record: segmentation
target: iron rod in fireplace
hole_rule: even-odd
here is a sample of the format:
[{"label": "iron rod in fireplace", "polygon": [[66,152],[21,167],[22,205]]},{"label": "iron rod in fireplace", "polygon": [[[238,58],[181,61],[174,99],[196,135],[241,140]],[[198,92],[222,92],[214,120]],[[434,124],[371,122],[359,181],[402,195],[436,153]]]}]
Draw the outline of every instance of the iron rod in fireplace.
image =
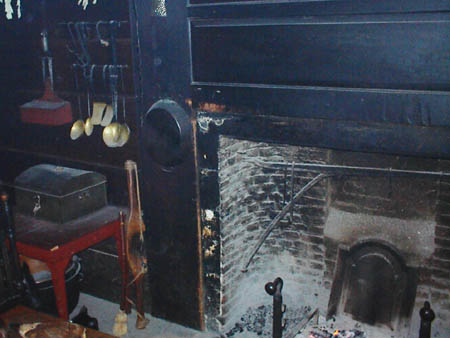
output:
[{"label": "iron rod in fireplace", "polygon": [[348,176],[401,177],[417,176],[430,177],[450,177],[450,172],[445,172],[427,171],[407,170],[388,168],[364,167],[336,165],[319,164],[311,163],[288,163],[282,162],[264,161],[256,159],[252,159],[253,162],[262,167],[274,169],[282,169],[286,170],[287,166],[292,166],[292,176],[295,171],[308,172],[315,171],[320,173],[300,190],[272,221],[262,235],[248,257],[241,271],[246,272],[254,257],[262,245],[269,235],[289,211],[291,211],[295,203],[299,198],[316,184],[325,178],[336,176]]},{"label": "iron rod in fireplace", "polygon": [[284,169],[290,166],[294,166],[292,170],[305,172],[306,171],[313,171],[325,173],[335,176],[393,176],[399,176],[403,177],[410,176],[439,177],[450,177],[450,172],[434,171],[426,171],[408,170],[389,168],[363,167],[338,165],[334,165],[311,163],[291,163],[268,161],[264,161],[256,159],[252,159],[257,165],[268,168],[275,169]]},{"label": "iron rod in fireplace", "polygon": [[283,281],[279,276],[272,282],[270,282],[265,285],[265,290],[269,295],[273,296],[273,313],[272,338],[282,338],[282,332],[284,328],[283,325],[283,315],[285,311],[283,304],[282,291],[283,285]]},{"label": "iron rod in fireplace", "polygon": [[421,320],[420,325],[419,338],[430,338],[431,336],[431,324],[432,322],[435,318],[435,314],[433,310],[432,310],[429,302],[425,300],[423,308],[420,310],[420,314]]},{"label": "iron rod in fireplace", "polygon": [[314,178],[304,186],[301,189],[291,200],[288,204],[285,205],[281,211],[272,221],[261,236],[257,243],[251,252],[241,270],[243,272],[248,272],[248,267],[264,242],[272,231],[280,222],[284,217],[291,209],[291,205],[293,205],[298,200],[308,191],[315,185],[324,179],[331,176],[329,174],[325,174],[321,173]]}]

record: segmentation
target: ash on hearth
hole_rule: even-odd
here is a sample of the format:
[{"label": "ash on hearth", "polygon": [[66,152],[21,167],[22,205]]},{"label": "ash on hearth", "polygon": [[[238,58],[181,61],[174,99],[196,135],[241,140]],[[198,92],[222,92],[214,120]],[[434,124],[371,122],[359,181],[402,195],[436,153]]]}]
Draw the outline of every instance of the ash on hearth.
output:
[{"label": "ash on hearth", "polygon": [[[249,337],[253,336],[264,337],[272,337],[273,310],[271,305],[262,305],[255,308],[250,306],[245,313],[235,325],[232,329],[225,333],[225,337]],[[294,308],[296,309],[287,307],[283,317],[286,325],[285,328],[285,332],[289,331],[289,327],[294,327],[311,311],[311,307],[305,306],[306,307]]]},{"label": "ash on hearth", "polygon": [[327,332],[329,331],[311,331],[309,334],[308,338],[335,338],[333,337],[340,338],[367,338],[367,337],[364,332],[357,330],[336,330],[332,333]]}]

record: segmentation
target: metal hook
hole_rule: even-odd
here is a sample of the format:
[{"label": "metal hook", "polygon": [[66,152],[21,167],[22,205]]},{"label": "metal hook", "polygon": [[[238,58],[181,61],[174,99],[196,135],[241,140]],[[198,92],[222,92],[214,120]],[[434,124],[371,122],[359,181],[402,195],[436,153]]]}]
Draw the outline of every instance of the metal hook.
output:
[{"label": "metal hook", "polygon": [[121,88],[122,92],[122,112],[124,123],[125,123],[126,114],[125,112],[126,104],[125,95],[125,91],[124,76],[123,67],[120,67]]},{"label": "metal hook", "polygon": [[89,77],[89,85],[91,86],[93,85],[94,71],[96,66],[97,68],[97,65],[93,64],[92,64],[90,68]]},{"label": "metal hook", "polygon": [[76,51],[77,47],[77,44],[76,39],[74,35],[72,26],[76,26],[75,25],[73,22],[69,22],[67,23],[68,31],[70,36],[72,47],[71,49],[69,46],[69,44],[66,44],[66,47],[69,52],[75,56],[78,61],[79,64],[82,64],[83,62],[82,58],[80,56]]},{"label": "metal hook", "polygon": [[104,21],[98,21],[95,26],[96,27],[96,31],[97,37],[100,42],[103,46],[108,47],[109,45],[109,41],[106,39],[104,39],[101,33],[100,29],[100,25],[104,25],[109,24],[108,22]]},{"label": "metal hook", "polygon": [[74,75],[75,83],[75,88],[77,93],[78,109],[79,118],[82,119],[81,106],[81,101],[79,89],[79,85],[77,71],[76,69],[78,65],[77,64],[73,64]]},{"label": "metal hook", "polygon": [[104,65],[103,66],[102,74],[103,78],[104,84],[106,84],[106,70],[108,69],[108,65],[106,64]]},{"label": "metal hook", "polygon": [[[82,65],[86,65],[90,64],[90,57],[86,45],[87,33],[85,30],[85,22],[78,22],[74,24],[77,36],[81,49],[82,54],[80,58]],[[84,75],[86,76],[86,72]]]}]

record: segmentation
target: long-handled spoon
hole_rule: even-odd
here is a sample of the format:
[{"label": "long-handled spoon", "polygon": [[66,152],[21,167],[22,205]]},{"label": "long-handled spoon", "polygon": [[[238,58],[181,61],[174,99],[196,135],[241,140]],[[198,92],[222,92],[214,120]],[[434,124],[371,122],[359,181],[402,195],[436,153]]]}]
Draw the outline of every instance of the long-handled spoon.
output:
[{"label": "long-handled spoon", "polygon": [[81,101],[79,92],[78,79],[77,72],[75,68],[76,67],[73,67],[74,73],[75,83],[77,95],[79,119],[74,122],[71,128],[70,133],[70,137],[73,141],[77,139],[83,134],[84,130],[84,123],[82,119],[81,108]]},{"label": "long-handled spoon", "polygon": [[92,86],[93,78],[93,76],[95,65],[91,65],[88,77],[87,92],[87,105],[88,117],[85,122],[85,134],[88,136],[92,135],[94,127],[94,124],[92,123],[91,110],[90,94]]},{"label": "long-handled spoon", "polygon": [[123,72],[123,68],[120,68],[121,81],[122,99],[122,104],[123,122],[121,126],[120,134],[119,137],[118,146],[121,147],[125,145],[128,141],[131,132],[129,127],[126,122],[126,107],[125,90]]}]

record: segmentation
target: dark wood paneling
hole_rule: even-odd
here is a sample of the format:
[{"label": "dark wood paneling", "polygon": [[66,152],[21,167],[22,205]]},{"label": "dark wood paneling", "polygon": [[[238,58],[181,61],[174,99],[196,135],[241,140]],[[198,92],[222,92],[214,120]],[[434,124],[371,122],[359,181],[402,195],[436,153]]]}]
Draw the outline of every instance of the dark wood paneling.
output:
[{"label": "dark wood paneling", "polygon": [[291,117],[336,120],[344,120],[393,124],[445,127],[450,126],[450,118],[447,113],[450,106],[450,94],[443,92],[393,91],[385,90],[306,87],[268,86],[255,85],[251,86],[212,84],[207,83],[201,84],[194,84],[193,96],[200,105],[200,109],[203,103],[213,103],[223,106],[222,110],[253,115],[273,115]]},{"label": "dark wood paneling", "polygon": [[[212,111],[242,115],[244,121],[258,121],[263,126],[271,126],[271,118],[264,122],[262,116],[274,116],[318,120],[307,124],[314,132],[299,125],[310,138],[304,138],[305,145],[352,150],[408,154],[436,157],[449,157],[448,139],[450,96],[450,56],[449,42],[450,18],[447,13],[353,15],[349,16],[324,16],[332,12],[325,10],[315,17],[293,17],[289,15],[277,19],[267,13],[266,18],[256,18],[249,14],[239,19],[191,19],[191,43],[193,100],[198,111]],[[249,138],[258,137],[263,131],[253,129],[251,123],[246,127],[236,125],[238,138],[241,131]],[[340,6],[349,1],[330,2]],[[291,135],[290,127],[280,128]],[[272,8],[280,10],[286,3]],[[284,126],[290,125],[287,120],[280,123]],[[378,3],[373,3],[373,11],[377,8]],[[244,9],[236,5],[233,10]],[[252,7],[258,8],[260,2]],[[227,121],[226,115],[220,117]]]},{"label": "dark wood paneling", "polygon": [[449,6],[448,1],[444,0],[430,0],[426,1],[418,0],[388,0],[384,1],[362,0],[325,0],[321,1],[313,0],[283,0],[279,1],[265,0],[248,1],[220,0],[190,0],[188,5],[190,17],[212,18],[233,18],[251,17],[255,18],[305,16],[311,16],[316,15],[320,16],[335,15],[368,14],[391,13],[409,13],[449,11]]},{"label": "dark wood paneling", "polygon": [[298,119],[278,117],[240,115],[209,113],[203,112],[198,115],[198,125],[206,131],[210,128],[221,134],[243,139],[281,143],[326,148],[341,150],[348,150],[368,152],[379,152],[383,153],[433,157],[438,158],[450,158],[450,128],[431,128],[416,126],[393,125],[347,121],[335,121],[315,119]]},{"label": "dark wood paneling", "polygon": [[199,82],[327,87],[447,91],[450,90],[450,60],[446,56],[450,55],[450,46],[442,42],[447,40],[450,29],[450,16],[445,15],[431,16],[408,16],[351,17],[303,19],[241,20],[193,21],[191,27],[191,42],[193,69],[193,82]]},{"label": "dark wood paneling", "polygon": [[[142,177],[143,187],[144,220],[148,226],[147,232],[150,273],[150,286],[152,297],[152,315],[195,328],[203,328],[200,240],[197,207],[197,190],[195,160],[195,148],[192,130],[189,131],[189,144],[182,163],[170,168],[163,167],[154,160],[145,148],[147,131],[144,123],[140,137]],[[139,110],[143,116],[154,103],[161,99],[171,99],[179,104],[191,118],[191,111],[186,102],[190,95],[188,23],[186,17],[186,1],[166,1],[167,17],[153,16],[152,6],[145,0],[136,0],[131,3],[133,17],[134,43],[138,47],[133,51],[138,57],[136,61],[140,71],[136,76]]]},{"label": "dark wood paneling", "polygon": [[427,126],[450,126],[448,111],[450,104],[450,68],[448,34],[450,23],[448,15],[440,14],[428,15],[381,15],[366,17],[357,16],[298,19],[219,20],[191,21],[192,72],[194,102],[223,104],[234,112],[244,111],[259,114],[335,120],[345,120]]}]

